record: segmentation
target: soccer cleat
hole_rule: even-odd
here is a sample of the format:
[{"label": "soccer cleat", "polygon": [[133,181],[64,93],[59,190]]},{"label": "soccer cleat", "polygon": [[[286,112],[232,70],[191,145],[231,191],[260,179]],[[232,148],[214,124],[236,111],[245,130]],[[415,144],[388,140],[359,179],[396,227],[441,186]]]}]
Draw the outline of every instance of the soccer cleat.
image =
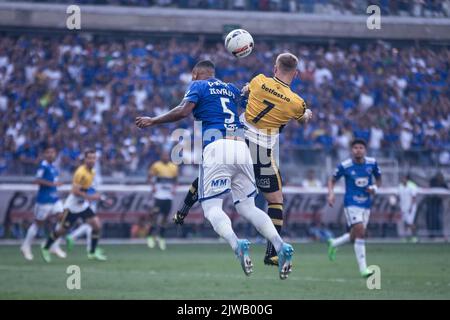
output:
[{"label": "soccer cleat", "polygon": [[173,221],[175,224],[182,225],[184,224],[184,220],[186,216],[186,214],[181,213],[183,212],[177,211],[174,216],[173,219]]},{"label": "soccer cleat", "polygon": [[164,239],[162,238],[158,238],[157,240],[159,248],[159,249],[163,251],[166,250],[166,243]]},{"label": "soccer cleat", "polygon": [[50,250],[50,252],[63,259],[67,257],[66,251],[65,253],[59,246],[55,246],[57,247],[52,247]]},{"label": "soccer cleat", "polygon": [[328,242],[328,257],[330,261],[335,261],[336,257],[336,254],[337,248],[332,245],[332,239],[329,239]]},{"label": "soccer cleat", "polygon": [[148,237],[147,238],[147,246],[152,249],[154,248],[156,244],[155,241],[154,237],[150,236]]},{"label": "soccer cleat", "polygon": [[67,249],[68,251],[72,251],[74,247],[75,241],[70,235],[67,235],[66,238],[66,243]]},{"label": "soccer cleat", "polygon": [[26,260],[30,261],[33,260],[33,255],[30,246],[22,245],[20,249],[24,256]]},{"label": "soccer cleat", "polygon": [[273,256],[271,257],[265,256],[264,260],[264,264],[270,266],[278,266],[278,256]]},{"label": "soccer cleat", "polygon": [[370,277],[373,273],[374,275],[374,270],[372,270],[368,268],[366,268],[366,271],[365,269],[362,273],[361,271],[361,275],[363,278],[367,278]]},{"label": "soccer cleat", "polygon": [[240,261],[243,270],[246,276],[250,276],[250,275],[253,271],[253,265],[250,258],[249,253],[249,248],[250,242],[245,239],[241,239],[243,240],[238,240],[238,245],[235,251],[236,256]]},{"label": "soccer cleat", "polygon": [[281,280],[283,280],[287,279],[292,270],[292,256],[294,252],[294,251],[293,247],[289,244],[285,243],[283,243],[282,248],[279,253],[278,256],[279,275]]},{"label": "soccer cleat", "polygon": [[107,261],[107,257],[103,254],[101,250],[97,250],[93,253],[88,253],[88,259],[91,260],[103,261]]},{"label": "soccer cleat", "polygon": [[43,246],[41,246],[41,255],[43,259],[45,262],[50,263],[52,259],[51,260],[51,255],[50,251]]}]

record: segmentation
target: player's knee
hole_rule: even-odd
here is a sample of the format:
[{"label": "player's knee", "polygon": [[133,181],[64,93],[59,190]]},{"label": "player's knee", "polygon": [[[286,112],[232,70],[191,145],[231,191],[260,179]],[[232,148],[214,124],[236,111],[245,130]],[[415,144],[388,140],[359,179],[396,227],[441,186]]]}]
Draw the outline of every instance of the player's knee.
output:
[{"label": "player's knee", "polygon": [[281,203],[282,205],[284,198],[283,200],[283,195],[281,191],[275,191],[277,192],[265,193],[264,194],[264,195],[266,199],[269,203]]},{"label": "player's knee", "polygon": [[213,217],[222,211],[222,199],[216,199],[212,199],[206,200],[201,203],[205,218],[210,221]]}]

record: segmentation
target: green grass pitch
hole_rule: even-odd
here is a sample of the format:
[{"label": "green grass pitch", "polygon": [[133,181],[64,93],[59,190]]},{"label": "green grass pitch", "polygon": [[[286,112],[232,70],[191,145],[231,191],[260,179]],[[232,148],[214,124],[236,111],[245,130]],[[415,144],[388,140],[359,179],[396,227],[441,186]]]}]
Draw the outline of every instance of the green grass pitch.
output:
[{"label": "green grass pitch", "polygon": [[[255,272],[249,277],[245,276],[228,246],[219,244],[169,245],[167,251],[151,250],[143,245],[102,245],[109,258],[107,262],[88,261],[84,252],[84,246],[77,246],[66,260],[55,258],[51,264],[45,264],[41,259],[37,246],[33,247],[35,258],[32,262],[25,261],[17,246],[0,246],[0,299],[450,299],[450,244],[367,244],[368,263],[381,266],[381,290],[367,290],[366,281],[360,278],[351,244],[339,249],[336,262],[328,262],[325,244],[295,244],[294,269],[288,280],[284,281],[279,280],[276,267],[263,266],[262,261],[264,246],[260,244],[253,245],[251,251]],[[69,265],[78,265],[81,269],[81,290],[67,290],[66,285],[67,276],[66,270]]]}]

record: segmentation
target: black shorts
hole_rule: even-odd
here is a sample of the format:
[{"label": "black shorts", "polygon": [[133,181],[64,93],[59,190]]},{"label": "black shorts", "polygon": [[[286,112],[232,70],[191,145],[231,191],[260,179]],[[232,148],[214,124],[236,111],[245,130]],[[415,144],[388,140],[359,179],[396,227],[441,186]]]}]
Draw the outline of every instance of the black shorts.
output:
[{"label": "black shorts", "polygon": [[76,223],[78,219],[82,219],[84,223],[87,219],[94,217],[96,215],[89,206],[88,208],[81,212],[77,213],[73,213],[68,210],[69,209],[65,209],[63,215],[61,222],[61,224],[65,229],[69,229]]},{"label": "black shorts", "polygon": [[172,200],[168,199],[155,199],[154,206],[152,212],[153,214],[157,214],[168,215],[170,212],[172,204]]},{"label": "black shorts", "polygon": [[282,189],[282,180],[279,168],[277,166],[272,154],[272,150],[260,146],[248,140],[245,140],[250,149],[253,158],[256,156],[256,159],[253,159],[254,173],[255,174],[256,184],[259,190],[264,193],[269,193],[283,190]]}]

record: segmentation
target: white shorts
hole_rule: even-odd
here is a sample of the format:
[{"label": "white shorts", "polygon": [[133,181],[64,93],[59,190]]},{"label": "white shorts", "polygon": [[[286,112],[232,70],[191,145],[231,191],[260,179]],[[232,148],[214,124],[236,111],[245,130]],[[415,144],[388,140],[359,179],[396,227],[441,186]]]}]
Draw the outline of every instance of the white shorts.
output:
[{"label": "white shorts", "polygon": [[88,208],[89,206],[89,202],[83,198],[73,195],[75,194],[70,193],[65,201],[64,205],[64,209],[68,209],[71,213],[78,213],[82,212]]},{"label": "white shorts", "polygon": [[405,212],[402,211],[402,220],[405,224],[410,225],[414,225],[414,223],[416,215],[417,207],[415,206],[414,205],[412,209],[409,213],[409,211]]},{"label": "white shorts", "polygon": [[221,196],[231,191],[234,203],[237,203],[249,197],[256,195],[257,191],[256,187],[252,160],[250,152],[245,142],[227,139],[221,139],[207,145],[203,152],[203,162],[200,166],[199,171],[199,202],[209,199]]},{"label": "white shorts", "polygon": [[50,215],[54,215],[63,212],[63,204],[61,200],[58,200],[58,201],[54,203],[42,204],[36,203],[34,209],[34,213],[35,219],[39,221],[43,221],[47,219]]},{"label": "white shorts", "polygon": [[344,207],[344,211],[348,226],[351,227],[351,226],[359,223],[363,223],[363,224],[366,229],[369,220],[370,214],[370,209],[366,208],[363,208],[355,206]]}]

